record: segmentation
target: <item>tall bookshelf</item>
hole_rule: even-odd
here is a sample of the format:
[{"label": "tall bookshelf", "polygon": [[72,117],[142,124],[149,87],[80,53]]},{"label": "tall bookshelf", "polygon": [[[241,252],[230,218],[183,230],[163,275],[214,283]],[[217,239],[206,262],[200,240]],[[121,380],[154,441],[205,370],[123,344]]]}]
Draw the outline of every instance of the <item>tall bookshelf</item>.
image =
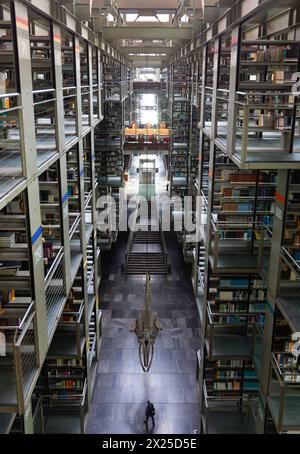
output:
[{"label": "tall bookshelf", "polygon": [[170,72],[171,95],[170,99],[171,121],[171,125],[172,133],[170,147],[170,192],[171,196],[180,196],[187,195],[189,179],[189,164],[190,152],[189,148],[190,128],[190,107],[191,85],[190,68],[180,62],[178,64],[174,64]]},{"label": "tall bookshelf", "polygon": [[[104,46],[101,39],[63,8],[49,0],[43,3],[43,10],[18,0],[10,2],[3,1],[0,6],[1,102],[0,146],[1,165],[0,176],[0,331],[6,334],[7,355],[0,358],[0,433],[42,433],[58,431],[58,426],[64,427],[64,432],[84,432],[84,423],[92,393],[101,340],[101,311],[98,290],[100,282],[100,251],[97,245],[96,215],[97,187],[94,137],[95,129],[102,120],[102,95],[101,53],[113,54],[109,45]],[[76,32],[69,25],[75,24]],[[115,52],[115,58],[122,60]],[[56,409],[58,414],[52,418]],[[50,18],[50,11],[55,14]]]},{"label": "tall bookshelf", "polygon": [[[130,113],[131,103],[130,99],[132,92],[131,72],[128,66],[107,55],[103,55],[102,59],[103,79],[104,88],[103,91],[103,106],[104,119],[100,126],[96,129],[96,141],[95,156],[97,172],[98,188],[98,192],[99,196],[107,196],[108,200],[110,196],[114,197],[117,213],[119,212],[119,190],[123,187],[124,177],[124,160],[125,120],[130,121]],[[104,232],[100,225],[98,239],[100,247],[107,249],[111,248],[112,243],[116,241],[118,233],[118,218],[115,226],[110,226]]]},{"label": "tall bookshelf", "polygon": [[[241,9],[238,17],[234,8],[229,8],[225,15],[177,53],[173,60],[172,66],[187,67],[191,61],[196,61],[202,72],[199,87],[199,174],[198,193],[203,201],[197,214],[200,233],[193,265],[193,285],[204,334],[203,347],[197,352],[197,379],[200,398],[200,429],[205,433],[280,433],[299,432],[298,372],[299,366],[293,354],[293,333],[298,332],[299,254],[298,216],[299,212],[299,97],[292,96],[293,74],[299,70],[299,26],[296,19],[295,5],[291,2],[289,11],[282,8],[279,16],[271,16],[265,22],[259,15],[265,6],[263,1],[250,21]],[[240,336],[240,340],[227,348],[227,343]],[[191,106],[195,105],[196,97],[192,96]]]}]

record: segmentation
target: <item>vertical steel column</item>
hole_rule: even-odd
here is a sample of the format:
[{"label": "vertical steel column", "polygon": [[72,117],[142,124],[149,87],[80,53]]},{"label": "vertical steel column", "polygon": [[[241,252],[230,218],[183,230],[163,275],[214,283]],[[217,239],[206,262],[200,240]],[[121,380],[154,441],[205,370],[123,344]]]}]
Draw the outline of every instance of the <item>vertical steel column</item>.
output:
[{"label": "vertical steel column", "polygon": [[103,90],[102,83],[102,69],[101,56],[101,52],[99,48],[97,50],[97,63],[98,83],[98,111],[99,119],[101,120],[103,119],[102,104],[102,88]]},{"label": "vertical steel column", "polygon": [[56,142],[58,151],[60,155],[59,164],[59,180],[61,199],[61,210],[62,230],[64,253],[64,269],[65,287],[67,293],[70,288],[70,247],[69,224],[68,198],[67,175],[67,166],[65,148],[64,112],[63,99],[62,63],[61,44],[61,31],[59,25],[53,23],[52,26],[53,54],[56,97],[55,107],[56,127]]},{"label": "vertical steel column", "polygon": [[[205,75],[206,75],[207,57],[207,46],[205,45],[202,50],[202,74],[201,97],[201,102],[199,107],[200,109],[200,120],[199,124],[200,128],[199,145],[199,154],[198,175],[199,183],[198,194],[200,197],[202,184],[203,166],[203,150],[205,143],[203,129],[205,120],[205,84],[206,80]],[[198,265],[197,268],[197,273],[196,282],[198,279]],[[197,261],[199,257],[199,250],[197,250],[197,256],[198,254]],[[200,228],[200,221],[199,223],[199,230]],[[203,357],[203,354],[200,356]],[[201,206],[200,209],[201,211]],[[203,313],[201,316],[202,317]]]},{"label": "vertical steel column", "polygon": [[[207,216],[206,237],[208,245],[207,245],[205,253],[205,273],[204,298],[202,310],[203,310],[202,319],[202,330],[204,338],[203,338],[201,350],[201,362],[199,382],[200,390],[203,386],[203,379],[205,360],[205,352],[204,350],[205,346],[206,324],[206,313],[207,299],[209,288],[209,274],[210,248],[211,224],[210,220],[213,207],[214,176],[215,170],[215,162],[216,148],[214,142],[216,131],[216,125],[217,107],[216,100],[218,83],[219,73],[219,62],[220,40],[216,39],[214,43],[214,67],[213,82],[212,105],[212,119],[211,130],[210,153],[209,173],[208,192],[208,205]],[[203,124],[204,124],[204,113],[205,105],[203,100],[202,112],[201,112]],[[200,399],[200,415],[202,410],[202,400],[203,396],[201,394]],[[203,67],[206,71],[206,64],[203,63]]]},{"label": "vertical steel column", "polygon": [[92,71],[92,46],[88,42],[87,46],[88,66],[88,73],[89,93],[89,124],[92,128],[94,123],[93,110],[93,90]]},{"label": "vertical steel column", "polygon": [[[88,295],[87,282],[87,255],[86,232],[85,212],[84,179],[84,158],[83,149],[82,126],[82,114],[81,91],[80,64],[80,48],[79,39],[76,35],[74,40],[75,48],[75,68],[76,90],[77,110],[76,115],[77,130],[79,139],[78,146],[79,179],[79,204],[81,216],[80,225],[81,248],[83,264],[83,298],[87,308]],[[89,352],[89,338],[87,334],[86,338],[86,351]],[[87,333],[88,333],[88,327],[85,327]]]},{"label": "vertical steel column", "polygon": [[24,434],[34,434],[33,419],[32,409],[31,400],[25,409],[24,408],[23,422],[23,426]]},{"label": "vertical steel column", "polygon": [[200,195],[202,184],[202,177],[203,171],[202,173],[203,168],[202,155],[204,144],[203,128],[205,124],[205,88],[206,78],[205,78],[207,62],[207,46],[204,46],[202,53],[202,81],[201,92],[200,115],[200,127],[199,150],[199,167],[198,171],[199,177],[199,193]]},{"label": "vertical steel column", "polygon": [[[98,274],[97,251],[97,241],[96,218],[96,199],[95,176],[95,157],[94,142],[93,109],[93,88],[92,65],[92,48],[90,44],[88,46],[88,78],[90,89],[90,110],[91,126],[90,138],[91,160],[90,164],[91,177],[92,197],[91,201],[92,221],[93,226],[92,237],[94,264],[94,287],[96,299],[95,306],[95,314],[97,316],[98,306]],[[89,335],[88,312],[88,294],[85,303],[85,333],[87,340]],[[91,372],[87,366],[88,395],[88,402],[90,402],[92,395]],[[96,322],[96,355],[99,349],[97,347],[99,344],[99,328]],[[95,321],[97,318],[95,315]]]},{"label": "vertical steel column", "polygon": [[235,119],[236,106],[235,108],[236,92],[238,87],[239,65],[241,39],[240,26],[233,27],[231,38],[231,45],[230,68],[229,93],[228,102],[228,112],[227,116],[228,120],[227,126],[227,153],[229,157],[234,153],[235,149],[235,142],[236,138],[235,129],[236,117]]},{"label": "vertical steel column", "polygon": [[[200,127],[199,133],[198,156],[198,168],[197,172],[198,176],[198,180],[197,197],[199,198],[201,194],[202,167],[202,149],[204,141],[203,140],[203,133],[201,127]],[[197,296],[198,292],[198,269],[199,249],[200,241],[197,241],[195,249],[195,262],[194,266],[193,279],[194,283],[193,288],[195,296]],[[202,203],[196,203],[196,239],[198,240],[200,238],[201,218],[202,207]],[[201,89],[201,103],[197,106],[199,113],[199,126],[201,126],[204,116],[204,84],[202,84]],[[196,93],[197,101],[198,103],[199,81],[200,61],[197,59],[196,66]],[[206,73],[205,72],[205,61],[203,58],[202,63],[202,74]],[[200,56],[198,53],[198,58],[203,57],[203,53],[200,53]]]},{"label": "vertical steel column", "polygon": [[188,163],[188,177],[187,181],[188,189],[188,195],[192,194],[191,188],[192,190],[192,182],[191,175],[192,169],[191,165],[192,161],[192,138],[193,140],[192,133],[192,119],[193,105],[194,85],[193,81],[194,79],[195,65],[194,61],[189,64],[187,63],[188,67],[189,65],[191,69],[189,80],[188,100],[189,98],[189,138],[188,157],[187,155]]},{"label": "vertical steel column", "polygon": [[28,182],[27,195],[27,209],[28,223],[31,241],[29,248],[32,258],[32,263],[31,274],[33,297],[36,302],[36,306],[38,358],[41,365],[45,357],[48,343],[45,292],[45,280],[43,258],[43,251],[39,188],[37,170],[37,154],[35,132],[35,125],[33,101],[32,73],[29,34],[29,24],[27,7],[22,3],[18,1],[13,2],[14,11],[13,26],[15,26],[15,32],[17,48],[18,70],[21,108],[20,119],[21,123],[20,128],[20,139],[22,151],[22,162],[24,174]]},{"label": "vertical steel column", "polygon": [[[274,313],[275,309],[277,292],[280,281],[281,267],[281,255],[282,241],[285,225],[285,213],[288,194],[288,189],[289,171],[285,170],[279,170],[277,177],[275,211],[273,223],[269,270],[268,275],[268,301],[266,314],[265,318],[264,333],[262,344],[261,373],[260,382],[262,396],[265,400],[268,394],[268,390],[270,373],[274,323]],[[261,427],[258,426],[256,431],[261,432]]]}]

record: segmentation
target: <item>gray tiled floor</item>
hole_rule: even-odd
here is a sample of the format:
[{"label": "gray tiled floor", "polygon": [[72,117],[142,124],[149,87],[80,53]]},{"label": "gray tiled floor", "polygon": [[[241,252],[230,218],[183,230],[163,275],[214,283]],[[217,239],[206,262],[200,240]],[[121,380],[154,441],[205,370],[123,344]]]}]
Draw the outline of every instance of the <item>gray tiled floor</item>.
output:
[{"label": "gray tiled floor", "polygon": [[100,296],[103,313],[103,340],[94,391],[87,424],[87,433],[146,433],[147,429],[143,423],[146,402],[149,398],[156,407],[156,425],[153,430],[149,424],[149,433],[192,433],[197,426],[198,416],[198,399],[195,376],[196,372],[196,349],[200,347],[199,326],[196,306],[187,272],[178,243],[171,234],[167,239],[169,257],[172,267],[172,274],[167,276],[152,276],[152,309],[156,311],[164,328],[156,340],[154,360],[149,373],[144,373],[139,363],[136,337],[129,331],[129,326],[142,308],[144,303],[144,276],[123,276],[120,271],[120,267],[123,262],[127,238],[121,238],[104,260],[103,267],[103,278]]}]

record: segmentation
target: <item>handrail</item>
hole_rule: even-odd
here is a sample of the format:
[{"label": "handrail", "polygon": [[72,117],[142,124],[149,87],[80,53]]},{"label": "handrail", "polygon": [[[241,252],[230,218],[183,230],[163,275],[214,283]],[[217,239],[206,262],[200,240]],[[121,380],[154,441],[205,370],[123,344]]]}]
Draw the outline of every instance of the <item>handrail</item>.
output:
[{"label": "handrail", "polygon": [[49,270],[46,275],[45,280],[45,286],[47,289],[50,284],[50,282],[58,266],[60,261],[64,255],[64,247],[62,246],[59,251],[54,260]]},{"label": "handrail", "polygon": [[84,192],[86,193],[84,194],[86,197],[84,204],[84,205],[86,209],[92,198],[93,192],[92,190],[88,192]]},{"label": "handrail", "polygon": [[295,260],[284,246],[282,246],[282,250],[281,255],[282,258],[289,267],[300,277],[300,267],[299,265]]},{"label": "handrail", "polygon": [[201,191],[201,195],[202,199],[204,202],[204,206],[206,211],[207,211],[208,205],[208,201],[206,196],[203,191],[202,189]]},{"label": "handrail", "polygon": [[[249,317],[261,314],[265,312],[266,311],[261,310],[261,311],[250,312],[246,311],[244,312],[240,311],[236,311],[236,312],[228,310],[222,311],[216,311],[212,312],[211,306],[215,304],[208,301],[207,303],[209,308],[210,308],[210,312],[212,316],[223,316],[232,315],[236,316]],[[231,300],[231,301],[243,303],[247,303],[248,301],[247,299],[243,299],[239,298],[240,299],[235,299]],[[212,322],[214,323],[218,323],[219,325],[219,322]]]},{"label": "handrail", "polygon": [[63,96],[63,99],[73,98],[77,97],[77,93],[72,94]]},{"label": "handrail", "polygon": [[279,383],[280,387],[283,388],[285,384],[285,383],[282,379],[282,375],[283,375],[276,360],[274,353],[272,353],[271,362],[274,371]]},{"label": "handrail", "polygon": [[81,213],[78,213],[69,232],[70,238],[70,240],[73,236],[75,232],[76,231],[80,221],[81,217]]},{"label": "handrail", "polygon": [[81,319],[83,314],[84,308],[84,301],[82,298],[79,309],[78,311],[71,312],[69,311],[65,313],[63,311],[63,314],[76,314],[76,320],[72,321],[63,321],[60,323],[65,324],[72,325],[72,324],[76,325],[81,323]]},{"label": "handrail", "polygon": [[[8,325],[0,327],[1,331],[5,331],[14,330],[19,331],[23,330],[25,322],[32,311],[34,306],[35,306],[35,301],[33,300],[30,304],[26,310],[25,314],[22,317],[21,323],[17,326],[12,325],[8,326]],[[7,306],[4,306],[4,308],[5,310]],[[10,305],[10,308],[14,308],[13,306],[11,307]]]},{"label": "handrail", "polygon": [[161,218],[159,218],[159,229],[161,241],[162,248],[163,252],[165,267],[167,270],[168,266],[168,254],[165,239],[164,234],[162,230]]},{"label": "handrail", "polygon": [[53,88],[49,88],[51,89],[46,89],[34,90],[32,91],[33,95],[45,93],[55,92],[56,90]]},{"label": "handrail", "polygon": [[[280,254],[283,261],[300,277],[300,266],[295,260],[286,248],[282,244],[281,249],[281,254]],[[266,231],[268,234],[270,239],[272,238],[273,234],[269,227],[266,224],[262,223],[261,226],[260,230],[262,231]],[[262,234],[261,240],[263,244],[264,238]]]},{"label": "handrail", "polygon": [[67,86],[62,88],[64,90],[77,90],[77,87],[75,86],[69,86],[71,87]]},{"label": "handrail", "polygon": [[[138,211],[137,207],[136,206],[135,211],[134,222],[129,234],[127,245],[125,253],[125,268],[128,264],[129,256],[131,250],[133,238],[133,236],[135,229],[136,222]],[[138,205],[138,201],[137,199],[137,203]]]},{"label": "handrail", "polygon": [[91,285],[94,278],[95,268],[94,264],[91,269],[91,272],[87,283],[87,287],[88,289]]},{"label": "handrail", "polygon": [[[31,313],[27,311],[26,314],[26,318],[23,319],[24,326],[20,332],[16,329],[13,342],[13,356],[15,371],[15,382],[18,408],[20,413],[23,413],[26,402],[31,395],[30,391],[26,391],[24,385],[24,378],[25,380],[24,369],[27,373],[29,367],[34,367],[34,365],[26,363],[22,355],[23,352],[22,347],[22,343],[26,335],[36,316],[35,308]],[[35,347],[34,358],[33,360],[36,367],[38,369],[37,348],[36,342],[34,342]],[[31,384],[32,387],[33,380]]]},{"label": "handrail", "polygon": [[208,303],[207,307],[207,311],[208,321],[210,325],[213,325],[214,321],[213,323],[213,315],[211,311],[211,309]]},{"label": "handrail", "polygon": [[22,110],[24,108],[21,106],[14,106],[16,107],[12,107],[3,109],[0,110],[0,115],[4,114],[8,114],[6,113],[14,111],[18,110]]},{"label": "handrail", "polygon": [[23,340],[34,318],[36,314],[35,310],[34,312],[31,313],[24,326],[23,329],[17,339],[17,333],[16,331],[15,340],[15,347],[20,347]]},{"label": "handrail", "polygon": [[225,221],[220,221],[213,219],[214,216],[211,212],[211,223],[214,230],[216,233],[220,228],[228,226],[232,227],[230,228],[232,229],[227,229],[228,231],[230,230],[234,230],[235,227],[243,228],[247,225],[251,226],[251,228],[254,226],[256,226],[256,228],[265,225],[260,222],[252,222],[252,221],[241,223],[237,222],[237,223],[232,222],[228,223]]},{"label": "handrail", "polygon": [[228,93],[229,95],[230,91],[231,90],[227,89],[217,88],[217,91],[224,92],[224,93]]},{"label": "handrail", "polygon": [[208,408],[209,404],[208,406],[208,396],[206,384],[204,379],[203,381],[203,385],[202,383],[203,391],[203,395],[205,403],[205,407]]},{"label": "handrail", "polygon": [[19,97],[20,95],[20,93],[15,92],[13,93],[4,93],[0,94],[0,99],[5,98],[15,97]]},{"label": "handrail", "polygon": [[57,101],[57,98],[52,98],[50,99],[44,100],[35,102],[34,101],[33,106],[36,106],[44,104],[49,103],[56,101]]}]

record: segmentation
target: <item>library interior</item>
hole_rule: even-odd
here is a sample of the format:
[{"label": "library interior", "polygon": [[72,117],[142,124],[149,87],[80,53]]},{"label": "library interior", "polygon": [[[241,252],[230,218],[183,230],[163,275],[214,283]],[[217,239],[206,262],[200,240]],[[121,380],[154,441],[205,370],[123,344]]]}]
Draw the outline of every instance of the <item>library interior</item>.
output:
[{"label": "library interior", "polygon": [[[152,0],[149,6],[138,0],[0,0],[0,434],[300,434],[300,0]],[[148,401],[154,404],[156,425],[152,424]]]}]

